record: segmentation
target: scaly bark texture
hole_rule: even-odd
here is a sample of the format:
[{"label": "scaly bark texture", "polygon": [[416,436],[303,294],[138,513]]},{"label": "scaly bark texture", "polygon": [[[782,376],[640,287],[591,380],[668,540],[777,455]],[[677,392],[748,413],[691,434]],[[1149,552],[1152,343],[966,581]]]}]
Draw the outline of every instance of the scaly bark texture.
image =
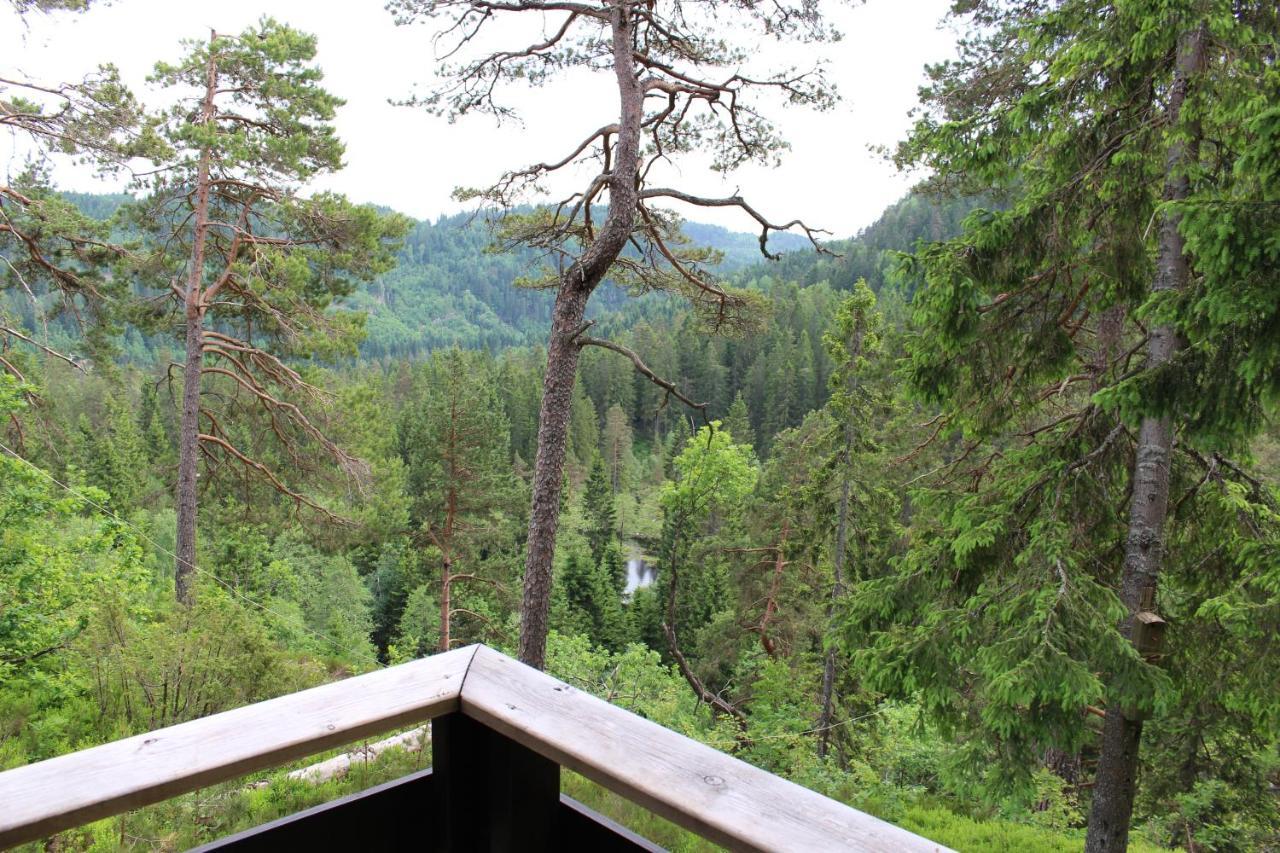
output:
[{"label": "scaly bark texture", "polygon": [[[186,326],[182,414],[178,439],[179,473],[176,494],[176,529],[175,591],[178,602],[189,605],[194,599],[193,576],[196,570],[196,528],[198,505],[198,489],[200,394],[203,369],[204,335],[203,277],[205,262],[205,246],[209,224],[210,150],[206,148],[202,151],[197,175],[193,238],[184,303]],[[213,122],[218,77],[216,57],[211,54],[208,62],[205,94],[201,110],[202,122],[207,125]]]},{"label": "scaly bark texture", "polygon": [[521,661],[541,669],[544,665],[551,596],[553,563],[573,388],[581,345],[577,338],[582,331],[587,301],[627,243],[634,224],[638,199],[636,181],[642,118],[643,94],[634,64],[631,11],[619,3],[610,12],[614,68],[620,100],[620,120],[609,184],[610,197],[607,217],[592,245],[562,276],[554,308],[539,422],[538,449],[535,465],[521,613],[521,630],[518,654]]},{"label": "scaly bark texture", "polygon": [[[1132,618],[1147,597],[1153,601],[1163,560],[1165,523],[1168,515],[1170,465],[1173,440],[1172,420],[1166,416],[1144,416],[1140,425],[1132,479],[1132,494],[1120,594],[1131,616],[1122,630],[1128,636],[1132,631]],[[1142,720],[1129,718],[1118,703],[1111,703],[1106,715],[1086,839],[1086,853],[1109,853],[1126,850],[1136,787]],[[1190,274],[1176,212],[1164,216],[1160,230],[1157,269],[1151,288],[1153,293],[1184,289]],[[1204,65],[1205,33],[1199,27],[1179,40],[1176,73],[1166,113],[1167,124],[1176,128],[1191,80]],[[1178,139],[1170,144],[1166,162],[1165,201],[1186,199],[1191,194],[1187,168],[1194,155],[1194,145]],[[1148,369],[1157,369],[1171,362],[1183,343],[1177,329],[1169,325],[1153,327],[1148,345]]]}]

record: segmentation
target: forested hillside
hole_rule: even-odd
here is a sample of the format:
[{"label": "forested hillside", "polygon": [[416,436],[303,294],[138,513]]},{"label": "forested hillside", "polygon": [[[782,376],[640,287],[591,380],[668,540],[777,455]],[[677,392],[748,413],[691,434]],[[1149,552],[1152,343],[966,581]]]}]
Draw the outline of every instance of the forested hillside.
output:
[{"label": "forested hillside", "polygon": [[[277,20],[175,47],[155,78],[178,106],[151,112],[109,71],[67,86],[63,109],[38,84],[0,78],[0,124],[41,155],[0,190],[0,771],[466,644],[485,642],[686,735],[960,850],[1280,850],[1280,311],[1280,12],[1266,2],[957,2],[954,22],[967,35],[956,62],[932,67],[915,124],[892,156],[925,179],[860,233],[826,240],[803,221],[771,221],[742,195],[708,199],[648,179],[665,159],[706,149],[724,170],[785,151],[786,123],[737,112],[753,85],[778,85],[797,104],[830,107],[831,89],[806,77],[698,77],[747,58],[663,0],[569,14],[563,33],[583,31],[539,73],[618,71],[622,111],[572,155],[602,173],[566,201],[535,195],[554,163],[505,174],[490,188],[459,191],[479,212],[419,221],[310,186],[342,165],[335,98],[324,89],[313,38]],[[182,849],[407,772],[422,757],[396,751],[323,785],[274,772],[60,834],[47,850]],[[444,114],[502,111],[491,90],[534,72],[461,64],[462,84],[425,106]],[[676,850],[702,850],[701,842],[569,775],[571,793]],[[812,3],[749,6],[770,37],[825,43],[831,36]],[[128,194],[71,193],[55,167],[67,153],[135,177]],[[432,14],[556,12],[552,4],[420,3],[391,3],[404,24]],[[740,211],[748,233],[702,224],[675,204]],[[18,16],[93,4],[13,4]]]},{"label": "forested hillside", "polygon": [[[348,305],[366,314],[366,334],[359,347],[365,358],[415,358],[445,346],[498,349],[534,344],[545,338],[552,300],[546,292],[514,285],[546,262],[537,252],[514,247],[506,251],[493,249],[492,213],[476,212],[413,223],[396,255],[395,268],[349,296]],[[757,236],[690,221],[681,227],[689,240],[714,249],[723,256],[716,267],[725,275],[751,277],[761,259]],[[131,197],[124,194],[106,195],[66,192],[61,196],[92,220],[107,222]],[[136,360],[148,360],[155,345],[134,330],[126,333],[125,354]],[[602,317],[629,303],[625,294],[612,285],[603,292],[593,312]],[[796,256],[804,239],[787,233],[774,236],[770,247]],[[919,235],[913,230],[903,230],[892,225],[887,247],[908,248]],[[29,302],[14,297],[9,308],[30,326],[36,319]],[[54,337],[65,329],[69,339],[77,336],[72,324],[54,324]]]}]

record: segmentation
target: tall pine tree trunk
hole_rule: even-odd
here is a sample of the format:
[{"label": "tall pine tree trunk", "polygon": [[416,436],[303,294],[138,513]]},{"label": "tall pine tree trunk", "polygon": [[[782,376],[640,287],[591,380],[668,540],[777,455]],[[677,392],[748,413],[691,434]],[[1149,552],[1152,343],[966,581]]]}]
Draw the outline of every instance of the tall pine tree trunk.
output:
[{"label": "tall pine tree trunk", "polygon": [[451,642],[451,623],[452,605],[451,601],[452,573],[452,559],[446,555],[442,562],[441,594],[440,599],[440,637],[438,650],[444,652],[449,650]]},{"label": "tall pine tree trunk", "polygon": [[520,660],[539,669],[544,665],[552,582],[552,572],[572,398],[580,349],[577,337],[581,332],[588,299],[631,237],[638,200],[636,180],[644,95],[633,62],[633,24],[627,6],[620,0],[611,9],[612,52],[621,108],[621,113],[608,181],[610,198],[607,216],[595,239],[578,260],[563,274],[554,307],[540,414],[521,612]]},{"label": "tall pine tree trunk", "polygon": [[[1163,555],[1168,504],[1173,425],[1170,416],[1145,416],[1140,424],[1132,481],[1132,495],[1120,595],[1130,614],[1123,629],[1127,636],[1132,631],[1132,615],[1141,609],[1144,600],[1154,601]],[[1130,719],[1118,702],[1111,702],[1107,710],[1087,832],[1086,853],[1111,853],[1126,850],[1136,786],[1142,719]],[[1184,289],[1190,275],[1176,213],[1165,214],[1160,227],[1157,269],[1151,288],[1153,293]],[[1179,39],[1174,80],[1165,116],[1169,128],[1177,128],[1190,80],[1204,66],[1204,28],[1198,28]],[[1188,198],[1191,185],[1186,171],[1195,155],[1195,146],[1176,138],[1170,145],[1166,161],[1165,201],[1176,201]],[[1152,329],[1148,346],[1148,369],[1158,369],[1171,362],[1184,343],[1175,327],[1163,324]]]},{"label": "tall pine tree trunk", "polygon": [[[194,575],[196,567],[196,534],[198,503],[198,487],[200,396],[203,365],[204,330],[203,277],[205,261],[205,247],[209,221],[210,153],[207,147],[202,154],[197,174],[192,248],[184,302],[186,327],[182,414],[178,439],[179,463],[176,503],[175,593],[178,601],[189,606],[194,599]],[[216,60],[211,53],[207,70],[206,89],[201,112],[203,123],[208,124],[214,120],[214,101],[218,80]],[[211,44],[217,35],[211,33]]]}]

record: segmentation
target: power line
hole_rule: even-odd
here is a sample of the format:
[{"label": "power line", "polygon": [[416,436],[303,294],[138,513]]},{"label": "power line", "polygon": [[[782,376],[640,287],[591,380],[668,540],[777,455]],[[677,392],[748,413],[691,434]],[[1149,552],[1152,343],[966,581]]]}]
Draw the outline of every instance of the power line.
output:
[{"label": "power line", "polygon": [[371,662],[381,669],[387,666],[366,652],[345,647],[332,638],[301,624],[293,622],[290,618],[243,594],[215,574],[179,557],[126,519],[122,518],[114,511],[75,488],[57,479],[53,475],[26,459],[0,441],[0,449],[59,487],[102,512],[133,532],[140,539],[148,543],[158,551],[191,569],[198,574],[208,577],[237,599],[300,629],[304,632],[327,643],[337,650]]}]

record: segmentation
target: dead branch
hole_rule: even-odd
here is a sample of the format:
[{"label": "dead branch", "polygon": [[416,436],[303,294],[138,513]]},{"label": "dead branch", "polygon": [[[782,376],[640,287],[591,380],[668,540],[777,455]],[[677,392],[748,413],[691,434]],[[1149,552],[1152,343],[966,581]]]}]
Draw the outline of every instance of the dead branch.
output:
[{"label": "dead branch", "polygon": [[662,406],[665,406],[668,398],[673,396],[688,407],[698,411],[702,416],[704,423],[709,423],[707,413],[708,403],[697,403],[684,394],[671,382],[660,377],[644,363],[638,354],[623,345],[607,340],[589,337],[580,333],[573,338],[579,346],[597,346],[623,355],[630,360],[637,371],[666,392]]},{"label": "dead branch", "polygon": [[62,360],[81,372],[85,372],[85,368],[72,357],[51,348],[10,327],[0,325],[0,335],[5,335],[17,338],[39,349],[48,355]]},{"label": "dead branch", "polygon": [[[741,731],[745,733],[747,726],[747,718],[741,710],[721,697],[711,692],[693,671],[679,647],[674,629],[670,624],[664,621],[662,627],[669,649],[682,675],[700,700],[713,707],[716,711],[733,717],[738,724]],[[742,742],[750,744],[743,734]]]},{"label": "dead branch", "polygon": [[816,251],[822,254],[835,256],[835,253],[820,244],[817,235],[831,233],[823,229],[812,228],[799,219],[795,219],[783,224],[774,224],[738,195],[718,198],[696,196],[673,188],[653,188],[641,191],[639,195],[641,200],[656,198],[669,198],[699,207],[736,207],[744,211],[761,226],[759,243],[762,255],[771,260],[777,260],[780,256],[770,252],[767,247],[768,236],[772,232],[785,232],[797,226],[803,231]]},{"label": "dead branch", "polygon": [[348,526],[352,524],[350,520],[335,514],[306,496],[289,488],[265,465],[247,456],[224,438],[200,432],[197,437],[199,441],[217,446],[249,468],[256,470],[275,490],[291,499],[298,505],[305,505],[321,514],[332,523]]}]

